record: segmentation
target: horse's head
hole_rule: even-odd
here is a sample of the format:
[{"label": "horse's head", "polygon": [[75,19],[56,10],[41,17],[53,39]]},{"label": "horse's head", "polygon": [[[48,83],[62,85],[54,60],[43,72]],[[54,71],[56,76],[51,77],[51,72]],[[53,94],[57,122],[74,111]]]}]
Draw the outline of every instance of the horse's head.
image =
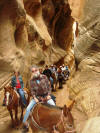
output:
[{"label": "horse's head", "polygon": [[12,92],[12,87],[10,86],[6,86],[8,87],[4,87],[4,98],[6,99],[5,102],[6,106],[10,105],[9,104],[9,99]]},{"label": "horse's head", "polygon": [[63,108],[63,114],[62,118],[63,122],[63,126],[65,131],[63,132],[70,133],[75,133],[74,125],[74,121],[73,117],[71,113],[71,109],[72,109],[70,105],[70,107],[66,107],[66,104]]},{"label": "horse's head", "polygon": [[64,107],[63,107],[61,116],[60,120],[55,127],[55,131],[58,131],[53,133],[76,133],[74,126],[74,121],[73,117],[71,113],[72,106],[68,107],[67,108],[65,104]]}]

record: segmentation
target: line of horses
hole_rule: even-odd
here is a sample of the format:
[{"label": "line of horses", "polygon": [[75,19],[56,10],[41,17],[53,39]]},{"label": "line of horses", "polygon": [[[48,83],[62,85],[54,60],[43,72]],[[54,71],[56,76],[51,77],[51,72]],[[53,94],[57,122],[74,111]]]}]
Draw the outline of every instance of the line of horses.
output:
[{"label": "line of horses", "polygon": [[[65,106],[62,108],[55,106],[48,105],[45,103],[38,103],[31,112],[29,117],[28,120],[31,128],[33,132],[38,132],[40,130],[46,131],[50,133],[76,133],[74,125],[74,122],[73,117],[71,113],[72,105],[73,107],[74,102],[68,107]],[[11,86],[9,86],[4,88],[4,95],[6,99],[6,105],[11,117],[12,121],[12,126],[15,127],[19,125],[18,114],[18,107],[21,107],[21,111],[20,120],[21,122],[23,118],[23,112],[24,108],[22,103],[18,95]],[[29,90],[25,88],[24,90],[27,92],[27,105],[29,104],[30,96],[31,96]],[[13,113],[13,109],[15,112],[15,118],[14,120]]]}]

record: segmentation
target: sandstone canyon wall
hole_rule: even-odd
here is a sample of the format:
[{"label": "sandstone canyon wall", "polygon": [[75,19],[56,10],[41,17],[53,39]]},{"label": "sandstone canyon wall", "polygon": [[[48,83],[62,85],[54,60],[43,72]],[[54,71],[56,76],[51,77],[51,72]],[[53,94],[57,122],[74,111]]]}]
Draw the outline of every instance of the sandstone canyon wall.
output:
[{"label": "sandstone canyon wall", "polygon": [[29,69],[31,65],[35,64],[41,67],[45,66],[46,64],[50,65],[55,63],[59,65],[62,63],[66,63],[68,64],[70,68],[74,68],[74,58],[73,53],[71,49],[72,45],[73,35],[72,31],[73,21],[74,21],[71,16],[71,11],[67,2],[64,2],[64,0],[31,0],[0,0],[0,88],[1,88],[9,82],[14,70],[19,70],[23,76],[25,84],[29,78]]},{"label": "sandstone canyon wall", "polygon": [[[19,70],[23,76],[25,85],[29,78],[29,74],[30,70],[29,69],[31,65],[35,64],[43,68],[47,64],[49,65],[54,63],[59,65],[62,63],[68,64],[70,69],[74,71],[74,55],[75,52],[76,73],[68,83],[70,90],[70,97],[76,100],[76,103],[74,107],[73,112],[75,119],[76,129],[78,133],[95,133],[96,129],[97,123],[95,124],[96,121],[100,122],[99,114],[100,116],[100,99],[99,101],[100,93],[100,0],[67,0],[50,0],[0,0],[0,89],[4,87],[10,80],[14,70]],[[72,48],[73,38],[72,30],[74,19],[73,21],[73,17],[78,23],[79,30],[77,38],[74,42],[74,54]],[[98,133],[100,132],[99,127],[97,132]],[[85,129],[84,126],[85,122],[86,124]],[[91,132],[91,126],[93,127]],[[77,116],[80,114],[81,117]]]},{"label": "sandstone canyon wall", "polygon": [[[99,117],[97,118],[90,118],[93,117],[100,116],[100,99],[99,101],[100,95],[100,0],[94,0],[96,1],[90,0],[68,0],[72,11],[71,15],[72,15],[74,19],[78,22],[79,26],[79,33],[75,43],[74,41],[74,49],[75,55],[76,67],[77,71],[71,81],[70,79],[69,85],[71,94],[71,98],[76,99],[76,102],[75,107],[78,112],[81,112],[81,115],[85,114],[84,115],[84,120],[82,119],[78,120],[77,127],[77,132],[87,133],[93,132],[99,133],[100,131],[99,127],[98,129],[96,128],[97,124],[99,121]],[[85,128],[82,132],[82,130],[84,126],[82,128],[83,120],[84,122],[88,119],[90,119],[87,123]],[[97,123],[96,121],[97,119]]]}]

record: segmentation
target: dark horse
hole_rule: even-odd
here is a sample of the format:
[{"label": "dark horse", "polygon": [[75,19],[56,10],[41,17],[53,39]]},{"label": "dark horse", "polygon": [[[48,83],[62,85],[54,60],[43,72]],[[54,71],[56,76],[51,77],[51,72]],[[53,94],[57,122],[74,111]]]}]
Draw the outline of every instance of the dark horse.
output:
[{"label": "dark horse", "polygon": [[70,107],[66,107],[66,105],[62,108],[61,108],[54,106],[53,106],[46,104],[44,104],[40,103],[36,105],[32,111],[28,120],[30,125],[33,132],[37,132],[42,130],[45,131],[49,132],[50,133],[76,133],[74,126],[74,123],[72,115],[70,111],[71,111],[71,105]]},{"label": "dark horse", "polygon": [[[14,127],[18,125],[18,116],[17,118],[18,112],[18,108],[20,105],[21,109],[21,115],[20,120],[24,119],[23,118],[23,110],[24,108],[21,100],[18,94],[11,86],[6,86],[8,87],[4,87],[5,92],[4,93],[4,97],[6,98],[6,102],[5,103],[10,114],[12,121],[12,126]],[[28,105],[30,98],[30,91],[29,93],[28,89],[24,88],[24,90],[27,94],[27,100],[26,98],[27,102],[27,106]],[[14,120],[12,111],[14,110],[15,112],[15,122]]]}]

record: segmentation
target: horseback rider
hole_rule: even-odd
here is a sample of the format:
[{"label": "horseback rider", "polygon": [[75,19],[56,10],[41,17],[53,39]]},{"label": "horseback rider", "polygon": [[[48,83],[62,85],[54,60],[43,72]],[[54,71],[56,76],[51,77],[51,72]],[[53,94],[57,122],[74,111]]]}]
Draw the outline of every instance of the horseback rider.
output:
[{"label": "horseback rider", "polygon": [[57,70],[57,66],[55,65],[51,65],[50,69],[52,73],[53,74],[54,73],[57,77],[58,75]]},{"label": "horseback rider", "polygon": [[66,70],[66,74],[67,80],[70,74],[70,71],[67,65],[65,66]]},{"label": "horseback rider", "polygon": [[69,76],[70,72],[68,68],[68,66],[63,64],[61,70],[62,68],[62,72],[63,74],[64,80],[67,80]]},{"label": "horseback rider", "polygon": [[57,71],[56,65],[51,65],[50,68],[51,72],[53,73]]},{"label": "horseback rider", "polygon": [[11,85],[14,89],[15,90],[19,93],[20,96],[24,107],[26,107],[27,104],[26,99],[25,97],[23,87],[24,89],[24,85],[22,77],[19,72],[20,71],[14,71],[14,75],[11,80]]},{"label": "horseback rider", "polygon": [[31,68],[32,72],[32,73],[30,81],[30,89],[32,97],[32,99],[27,107],[25,115],[23,121],[23,126],[24,132],[27,132],[28,130],[28,125],[27,120],[29,116],[30,112],[35,105],[37,103],[41,101],[43,102],[47,102],[48,104],[55,105],[54,101],[52,100],[50,95],[51,93],[51,86],[49,81],[46,75],[40,74],[39,69],[35,66]]}]

